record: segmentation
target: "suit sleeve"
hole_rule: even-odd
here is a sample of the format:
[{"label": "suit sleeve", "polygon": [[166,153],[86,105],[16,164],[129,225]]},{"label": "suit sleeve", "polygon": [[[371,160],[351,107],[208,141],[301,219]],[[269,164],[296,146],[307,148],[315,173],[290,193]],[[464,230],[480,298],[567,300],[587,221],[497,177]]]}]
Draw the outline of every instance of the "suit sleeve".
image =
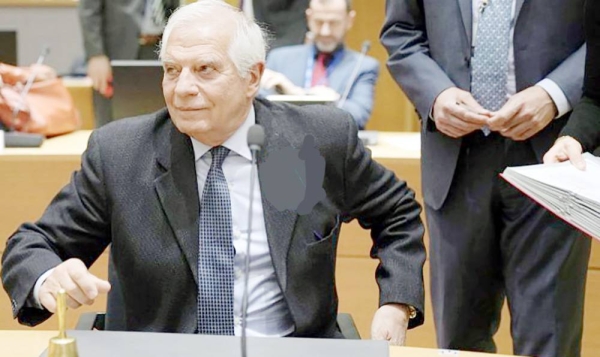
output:
[{"label": "suit sleeve", "polygon": [[555,82],[561,89],[572,106],[574,106],[578,103],[582,96],[582,88],[581,83],[583,83],[585,57],[586,55],[586,47],[585,44],[568,57],[545,78],[547,78]]},{"label": "suit sleeve", "polygon": [[446,74],[430,56],[429,46],[427,36],[422,1],[416,0],[386,0],[386,18],[380,36],[380,41],[389,54],[387,65],[392,76],[415,106],[424,126],[428,124],[429,114],[436,98],[443,90],[456,86]]},{"label": "suit sleeve", "polygon": [[95,133],[91,137],[86,151],[83,155],[81,170],[74,173],[69,183],[57,194],[41,217],[37,222],[23,224],[8,240],[2,259],[2,282],[13,304],[13,317],[18,318],[19,322],[26,325],[34,326],[46,320],[51,314],[47,311],[28,306],[26,302],[31,293],[37,280],[43,273],[70,258],[80,258],[89,268],[110,242],[110,227],[108,216],[100,150]]},{"label": "suit sleeve", "polygon": [[379,74],[379,67],[377,61],[370,61],[359,74],[353,85],[349,94],[342,108],[351,114],[360,129],[364,129],[366,124],[370,117],[372,112],[375,92],[375,87]]},{"label": "suit sleeve", "polygon": [[102,55],[107,55],[104,46],[104,40],[103,35],[104,31],[103,27],[104,23],[104,0],[79,0],[78,10],[81,26],[85,52],[86,56],[86,60],[92,57]]},{"label": "suit sleeve", "polygon": [[420,217],[421,207],[415,199],[415,194],[404,181],[398,179],[392,171],[386,169],[371,158],[370,151],[366,150],[357,136],[356,126],[348,118],[347,149],[344,164],[344,210],[351,218],[357,218],[363,228],[370,229],[373,243],[370,254],[372,258],[380,260],[376,272],[376,277],[380,292],[379,304],[401,303],[413,306],[417,311],[417,316],[409,321],[409,329],[421,325],[424,320],[424,299],[423,266],[425,259],[425,249],[423,241],[424,227]]},{"label": "suit sleeve", "polygon": [[569,120],[561,132],[561,136],[566,135],[571,136],[582,144],[584,152],[589,151],[593,151],[600,146],[600,103],[592,98],[584,97],[574,109]]}]

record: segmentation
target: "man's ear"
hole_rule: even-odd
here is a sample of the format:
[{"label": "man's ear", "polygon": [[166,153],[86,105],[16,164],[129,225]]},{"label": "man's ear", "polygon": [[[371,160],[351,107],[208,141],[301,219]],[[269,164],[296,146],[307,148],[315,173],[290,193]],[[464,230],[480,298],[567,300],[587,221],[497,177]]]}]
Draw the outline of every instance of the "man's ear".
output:
[{"label": "man's ear", "polygon": [[259,90],[260,86],[261,79],[265,69],[265,62],[258,62],[253,65],[249,70],[247,74],[247,78],[246,79],[248,83],[248,93],[250,97],[254,97]]},{"label": "man's ear", "polygon": [[347,29],[346,27],[347,32],[348,31],[353,27],[356,16],[356,11],[352,10],[348,13]]}]

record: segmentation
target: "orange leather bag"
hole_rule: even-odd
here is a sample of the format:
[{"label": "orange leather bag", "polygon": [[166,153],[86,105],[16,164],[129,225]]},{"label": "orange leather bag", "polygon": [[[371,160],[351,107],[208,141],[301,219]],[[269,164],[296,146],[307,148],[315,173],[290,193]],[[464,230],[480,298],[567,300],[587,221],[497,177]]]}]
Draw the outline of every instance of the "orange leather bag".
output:
[{"label": "orange leather bag", "polygon": [[[68,91],[59,77],[38,75],[26,96],[22,98],[21,93],[30,74],[31,69],[12,66],[0,63],[0,120],[7,128],[22,132],[41,134],[49,137],[71,132],[80,128],[81,124],[78,112]],[[15,107],[20,108],[18,115],[13,117]]]}]

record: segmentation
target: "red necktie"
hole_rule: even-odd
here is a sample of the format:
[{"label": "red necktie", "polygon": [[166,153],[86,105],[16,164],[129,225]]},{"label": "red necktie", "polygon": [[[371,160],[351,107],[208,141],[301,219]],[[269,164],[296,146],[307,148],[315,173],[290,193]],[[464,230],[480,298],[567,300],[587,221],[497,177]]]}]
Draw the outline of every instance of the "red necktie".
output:
[{"label": "red necktie", "polygon": [[313,69],[313,74],[311,84],[312,87],[320,85],[327,86],[327,73],[326,62],[331,58],[330,54],[323,53],[319,53],[315,65]]}]

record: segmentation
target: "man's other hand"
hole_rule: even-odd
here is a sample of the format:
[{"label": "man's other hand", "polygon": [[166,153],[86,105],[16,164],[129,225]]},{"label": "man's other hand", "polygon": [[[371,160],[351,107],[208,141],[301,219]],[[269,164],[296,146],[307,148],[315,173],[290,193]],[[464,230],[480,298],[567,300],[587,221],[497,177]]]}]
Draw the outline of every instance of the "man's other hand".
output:
[{"label": "man's other hand", "polygon": [[374,340],[386,340],[392,345],[403,346],[405,342],[409,319],[410,314],[409,309],[406,305],[400,304],[387,304],[380,307],[376,312],[372,321],[371,334],[371,338]]},{"label": "man's other hand", "polygon": [[88,76],[92,79],[93,87],[96,90],[103,96],[108,98],[112,96],[110,84],[112,80],[112,70],[109,58],[103,55],[92,57],[88,60],[88,65],[87,72]]},{"label": "man's other hand", "polygon": [[452,87],[445,90],[439,94],[434,103],[432,115],[437,129],[444,134],[453,138],[459,138],[468,134],[476,130],[480,130],[486,123],[491,113],[485,109],[474,99],[470,93],[455,87]]},{"label": "man's other hand", "polygon": [[67,295],[67,303],[68,307],[74,309],[84,305],[89,305],[93,304],[98,295],[107,293],[111,287],[109,282],[98,278],[90,273],[82,261],[78,259],[70,259],[57,266],[41,285],[39,292],[39,300],[42,306],[52,313],[56,312],[56,306],[57,302],[56,298],[59,290],[64,289]]},{"label": "man's other hand", "polygon": [[575,167],[581,170],[585,170],[586,166],[585,160],[583,159],[582,152],[583,151],[582,146],[577,140],[569,136],[564,136],[557,139],[555,143],[545,155],[544,154],[543,161],[545,163],[555,163],[570,160]]},{"label": "man's other hand", "polygon": [[305,95],[304,89],[293,84],[286,76],[281,73],[265,68],[264,72],[261,79],[261,88],[268,90],[274,90],[281,94],[294,95]]},{"label": "man's other hand", "polygon": [[493,131],[498,131],[501,135],[513,140],[520,141],[528,139],[546,127],[557,115],[557,108],[549,94],[541,86],[532,86],[517,93],[510,98],[500,110],[494,113],[489,121],[489,128]]}]

